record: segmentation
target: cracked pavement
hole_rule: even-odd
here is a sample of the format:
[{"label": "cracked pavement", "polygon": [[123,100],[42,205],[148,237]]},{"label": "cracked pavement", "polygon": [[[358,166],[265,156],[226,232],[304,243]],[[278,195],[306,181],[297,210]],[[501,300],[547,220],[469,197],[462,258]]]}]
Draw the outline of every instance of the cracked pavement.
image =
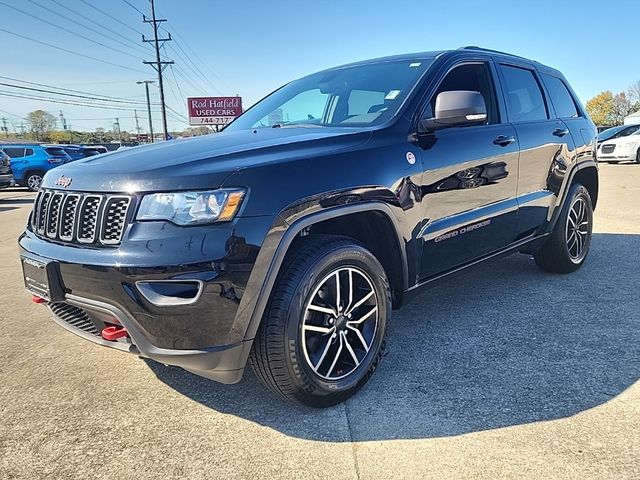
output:
[{"label": "cracked pavement", "polygon": [[573,275],[561,276],[539,272],[530,258],[520,254],[481,266],[424,292],[392,317],[389,352],[369,384],[347,403],[322,411],[289,404],[267,392],[248,370],[241,384],[226,386],[171,368],[92,344],[57,327],[43,306],[32,304],[22,285],[16,240],[26,221],[33,195],[21,189],[0,190],[0,322],[4,329],[0,339],[0,478],[102,478],[297,478],[366,479],[389,478],[485,479],[502,478],[640,478],[640,267],[640,165],[601,166],[601,189],[591,250],[585,266]]}]

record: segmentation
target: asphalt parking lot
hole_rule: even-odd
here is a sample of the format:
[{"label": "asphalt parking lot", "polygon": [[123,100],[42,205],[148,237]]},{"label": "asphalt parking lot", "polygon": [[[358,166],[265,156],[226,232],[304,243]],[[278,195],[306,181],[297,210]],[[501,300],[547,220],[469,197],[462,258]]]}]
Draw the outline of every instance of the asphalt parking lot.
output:
[{"label": "asphalt parking lot", "polygon": [[0,478],[142,478],[363,478],[576,478],[601,479],[640,478],[640,181],[640,165],[603,165],[592,249],[584,268],[567,277],[541,273],[528,256],[516,255],[479,267],[465,276],[426,291],[392,318],[389,354],[366,388],[345,404],[326,410],[313,410],[286,403],[265,390],[249,371],[238,385],[222,386],[188,373],[94,345],[63,330],[53,322],[44,306],[32,304],[22,285],[16,240],[26,221],[33,195],[18,189],[0,191],[0,414]]}]

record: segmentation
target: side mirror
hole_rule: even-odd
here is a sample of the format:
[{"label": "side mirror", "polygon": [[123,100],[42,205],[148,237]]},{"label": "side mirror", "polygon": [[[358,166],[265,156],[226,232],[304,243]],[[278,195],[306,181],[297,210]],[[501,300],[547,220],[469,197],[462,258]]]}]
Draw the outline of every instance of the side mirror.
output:
[{"label": "side mirror", "polygon": [[421,119],[420,126],[422,131],[431,131],[448,127],[466,125],[484,122],[487,118],[487,114],[486,107],[483,96],[478,92],[474,91],[443,91],[436,97],[435,110],[435,116],[432,118]]}]

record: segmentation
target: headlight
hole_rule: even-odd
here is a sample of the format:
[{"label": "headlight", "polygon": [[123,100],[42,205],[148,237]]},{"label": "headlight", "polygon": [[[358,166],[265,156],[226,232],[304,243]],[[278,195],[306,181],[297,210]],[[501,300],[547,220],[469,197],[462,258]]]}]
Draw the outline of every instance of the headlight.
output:
[{"label": "headlight", "polygon": [[136,219],[142,221],[165,220],[183,226],[210,223],[218,221],[227,221],[232,219],[237,212],[246,191],[237,189],[217,189],[219,190],[150,194],[144,196],[139,208]]}]

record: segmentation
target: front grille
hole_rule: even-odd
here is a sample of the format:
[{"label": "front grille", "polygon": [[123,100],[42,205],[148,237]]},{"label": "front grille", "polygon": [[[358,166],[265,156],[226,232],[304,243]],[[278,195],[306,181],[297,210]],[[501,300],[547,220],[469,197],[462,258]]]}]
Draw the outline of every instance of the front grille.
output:
[{"label": "front grille", "polygon": [[609,154],[614,152],[616,145],[614,144],[607,144],[603,145],[601,150],[603,154]]},{"label": "front grille", "polygon": [[79,307],[64,303],[55,303],[50,305],[50,307],[55,316],[74,328],[95,336],[101,338],[101,334],[91,320],[87,312]]},{"label": "front grille", "polygon": [[132,203],[132,197],[121,195],[86,194],[75,192],[66,192],[54,190],[41,190],[35,201],[31,219],[31,228],[33,232],[40,236],[67,243],[116,246],[120,244],[127,222]]}]

